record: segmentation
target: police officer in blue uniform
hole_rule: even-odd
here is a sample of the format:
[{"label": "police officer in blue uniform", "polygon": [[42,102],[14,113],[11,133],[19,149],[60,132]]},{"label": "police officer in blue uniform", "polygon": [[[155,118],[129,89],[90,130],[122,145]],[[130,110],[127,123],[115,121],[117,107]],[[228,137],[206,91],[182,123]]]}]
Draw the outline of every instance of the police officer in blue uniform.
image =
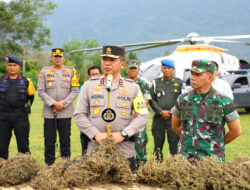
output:
[{"label": "police officer in blue uniform", "polygon": [[35,89],[33,85],[31,80],[19,74],[18,73],[21,67],[21,62],[16,56],[12,55],[6,55],[6,68],[7,74],[0,76],[0,157],[8,160],[8,150],[13,128],[16,137],[18,152],[25,153],[30,152],[29,145],[29,133],[30,127],[28,115],[30,112],[30,107],[34,99]]}]

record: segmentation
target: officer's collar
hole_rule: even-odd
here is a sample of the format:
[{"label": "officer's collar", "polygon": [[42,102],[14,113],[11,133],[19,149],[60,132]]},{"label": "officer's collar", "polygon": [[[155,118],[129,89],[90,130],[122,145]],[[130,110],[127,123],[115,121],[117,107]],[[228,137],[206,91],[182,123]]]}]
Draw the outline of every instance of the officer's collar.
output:
[{"label": "officer's collar", "polygon": [[203,94],[198,94],[195,90],[194,88],[191,92],[191,96],[196,96],[194,95],[203,96],[203,95],[209,98],[213,98],[215,93],[215,90],[212,85],[211,86],[208,92],[207,92]]},{"label": "officer's collar", "polygon": [[[62,70],[64,74],[68,74],[69,73],[65,68],[63,64],[62,67],[59,69],[57,70]],[[55,71],[55,69],[54,64],[49,71],[49,73],[54,73]]]},{"label": "officer's collar", "polygon": [[168,80],[163,77],[162,76],[161,81],[174,81],[174,77],[173,77],[169,80]]},{"label": "officer's collar", "polygon": [[[22,80],[22,75],[20,74],[19,73],[16,79],[21,80]],[[10,78],[8,74],[5,74],[4,79],[9,79]]]},{"label": "officer's collar", "polygon": [[[117,87],[122,87],[124,83],[124,79],[120,76],[120,78],[118,80]],[[106,81],[104,76],[100,78],[100,86],[106,86]]]}]

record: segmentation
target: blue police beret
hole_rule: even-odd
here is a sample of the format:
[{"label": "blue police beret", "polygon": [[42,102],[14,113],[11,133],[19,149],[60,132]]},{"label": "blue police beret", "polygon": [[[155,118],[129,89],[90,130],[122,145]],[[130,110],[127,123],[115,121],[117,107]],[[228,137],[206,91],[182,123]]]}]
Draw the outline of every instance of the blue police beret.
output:
[{"label": "blue police beret", "polygon": [[12,55],[6,55],[6,62],[9,63],[15,63],[21,66],[21,62],[20,61],[16,56]]},{"label": "blue police beret", "polygon": [[161,63],[162,65],[167,66],[173,68],[175,68],[174,62],[171,60],[162,60]]}]

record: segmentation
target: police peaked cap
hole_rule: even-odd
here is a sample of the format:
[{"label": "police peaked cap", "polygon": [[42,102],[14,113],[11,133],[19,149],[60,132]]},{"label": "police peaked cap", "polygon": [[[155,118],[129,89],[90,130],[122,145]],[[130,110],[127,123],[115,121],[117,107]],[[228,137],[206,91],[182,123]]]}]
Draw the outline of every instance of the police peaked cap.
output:
[{"label": "police peaked cap", "polygon": [[118,58],[122,56],[125,56],[125,48],[120,46],[116,46],[106,45],[108,46],[103,46],[102,50],[102,54],[99,56],[104,57]]},{"label": "police peaked cap", "polygon": [[173,68],[175,68],[174,61],[169,59],[165,59],[167,60],[162,60],[161,63],[163,66],[167,66]]},{"label": "police peaked cap", "polygon": [[16,56],[12,55],[6,55],[6,63],[15,63],[21,66],[21,62]]},{"label": "police peaked cap", "polygon": [[60,57],[64,56],[64,49],[62,48],[53,48],[52,51],[52,56],[62,56]]}]

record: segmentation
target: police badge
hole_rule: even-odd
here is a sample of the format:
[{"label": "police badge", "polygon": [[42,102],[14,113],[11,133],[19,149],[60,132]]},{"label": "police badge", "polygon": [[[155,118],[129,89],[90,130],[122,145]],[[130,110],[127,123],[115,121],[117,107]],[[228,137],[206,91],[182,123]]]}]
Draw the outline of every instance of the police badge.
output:
[{"label": "police badge", "polygon": [[116,116],[116,114],[114,110],[110,108],[105,109],[102,113],[102,119],[106,122],[111,122],[115,120]]}]

